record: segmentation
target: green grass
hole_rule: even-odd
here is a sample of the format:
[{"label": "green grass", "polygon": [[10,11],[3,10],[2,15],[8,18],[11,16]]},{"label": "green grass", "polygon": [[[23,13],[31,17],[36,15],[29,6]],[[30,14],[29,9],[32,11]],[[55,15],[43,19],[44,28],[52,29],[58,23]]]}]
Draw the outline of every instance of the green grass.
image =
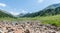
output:
[{"label": "green grass", "polygon": [[23,18],[16,18],[18,19],[10,18],[5,17],[7,18],[0,18],[0,20],[4,20],[13,21],[20,21],[31,20],[37,20],[43,23],[44,24],[49,24],[57,26],[60,26],[60,15],[54,15],[56,16],[52,16],[40,17],[40,16],[32,18],[25,18],[27,17]]},{"label": "green grass", "polygon": [[32,18],[20,18],[17,20],[38,20],[39,21],[43,23],[41,24],[49,24],[57,26],[60,26],[60,15],[54,15],[56,16],[52,16],[40,17],[40,16]]},{"label": "green grass", "polygon": [[44,24],[49,24],[57,26],[60,26],[60,15],[54,15],[56,16],[52,16],[40,17],[34,17],[38,20],[39,20]]},{"label": "green grass", "polygon": [[0,18],[0,21],[4,20],[5,21],[13,21],[18,20],[13,18],[3,17],[5,18]]}]

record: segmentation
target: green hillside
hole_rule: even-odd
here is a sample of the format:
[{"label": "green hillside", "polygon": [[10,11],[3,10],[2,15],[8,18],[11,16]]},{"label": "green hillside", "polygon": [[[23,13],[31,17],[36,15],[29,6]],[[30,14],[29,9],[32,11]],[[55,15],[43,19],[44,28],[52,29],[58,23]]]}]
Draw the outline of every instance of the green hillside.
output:
[{"label": "green hillside", "polygon": [[42,16],[51,16],[55,15],[60,14],[60,7],[58,7],[54,9],[45,9],[41,11],[29,14],[24,15],[23,17],[31,17]]},{"label": "green hillside", "polygon": [[42,10],[39,11],[34,13],[28,13],[21,17],[32,17],[43,16],[51,16],[60,14],[60,4],[54,4],[52,5],[51,5]]},{"label": "green hillside", "polygon": [[5,11],[1,10],[0,11],[0,18],[8,17],[12,18],[15,17],[11,14]]}]

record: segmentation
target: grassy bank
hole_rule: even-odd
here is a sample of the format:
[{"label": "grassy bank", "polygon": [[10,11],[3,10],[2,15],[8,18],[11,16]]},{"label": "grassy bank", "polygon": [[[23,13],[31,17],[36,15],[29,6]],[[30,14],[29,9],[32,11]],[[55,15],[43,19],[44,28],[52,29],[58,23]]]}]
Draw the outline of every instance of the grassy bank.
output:
[{"label": "grassy bank", "polygon": [[42,17],[35,17],[35,19],[39,20],[44,24],[49,24],[57,26],[60,26],[60,15],[54,15],[56,16],[52,16]]},{"label": "grassy bank", "polygon": [[0,20],[4,20],[13,21],[20,21],[31,20],[38,20],[44,24],[49,24],[57,26],[60,26],[60,15],[54,15],[56,16],[52,16],[40,17],[40,16],[32,18],[6,18],[8,17],[4,18],[0,18]]},{"label": "grassy bank", "polygon": [[38,20],[44,24],[49,24],[57,26],[60,26],[60,15],[54,15],[56,16],[52,16],[40,17],[40,16],[32,18],[20,18],[17,20]]}]

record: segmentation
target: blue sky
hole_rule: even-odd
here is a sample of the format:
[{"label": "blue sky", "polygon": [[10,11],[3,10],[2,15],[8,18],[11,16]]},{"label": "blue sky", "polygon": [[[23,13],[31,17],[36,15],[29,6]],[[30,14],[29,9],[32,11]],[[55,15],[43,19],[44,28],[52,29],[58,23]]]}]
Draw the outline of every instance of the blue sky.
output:
[{"label": "blue sky", "polygon": [[43,9],[52,4],[60,3],[60,0],[0,0],[0,9],[4,10],[8,12],[9,12],[14,15],[18,15],[20,13],[26,13],[31,12],[29,13],[34,12],[36,12]]}]

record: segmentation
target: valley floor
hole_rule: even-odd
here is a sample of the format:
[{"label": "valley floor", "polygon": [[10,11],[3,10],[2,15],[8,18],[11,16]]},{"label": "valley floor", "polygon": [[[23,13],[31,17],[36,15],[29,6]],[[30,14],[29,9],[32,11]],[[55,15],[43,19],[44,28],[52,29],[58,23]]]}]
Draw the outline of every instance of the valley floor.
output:
[{"label": "valley floor", "polygon": [[48,24],[42,24],[38,21],[34,20],[36,21],[11,21],[13,22],[7,21],[0,21],[0,33],[60,33],[60,27],[53,26]]}]

